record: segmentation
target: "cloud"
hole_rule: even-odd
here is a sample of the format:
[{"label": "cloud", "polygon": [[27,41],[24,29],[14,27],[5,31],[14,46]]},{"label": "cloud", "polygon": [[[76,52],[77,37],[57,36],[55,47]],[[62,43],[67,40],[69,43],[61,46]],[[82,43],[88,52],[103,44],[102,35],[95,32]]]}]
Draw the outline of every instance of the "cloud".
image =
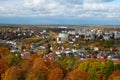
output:
[{"label": "cloud", "polygon": [[98,3],[111,2],[115,0],[84,0],[85,3]]},{"label": "cloud", "polygon": [[110,2],[115,0],[102,0],[105,2]]},{"label": "cloud", "polygon": [[27,16],[31,17],[38,16],[38,17],[45,16],[60,16],[62,17],[67,16],[79,18],[83,17],[84,18],[89,17],[87,18],[91,17],[96,18],[102,17],[107,18],[120,18],[120,13],[119,15],[120,8],[119,10],[120,5],[114,5],[116,4],[111,5],[113,4],[108,5],[106,4],[110,4],[107,2],[111,2],[116,0],[58,0],[60,1],[56,0],[16,0],[18,1],[14,0],[8,1],[10,0],[2,1],[4,0],[0,1],[0,16],[21,16],[25,17]]}]

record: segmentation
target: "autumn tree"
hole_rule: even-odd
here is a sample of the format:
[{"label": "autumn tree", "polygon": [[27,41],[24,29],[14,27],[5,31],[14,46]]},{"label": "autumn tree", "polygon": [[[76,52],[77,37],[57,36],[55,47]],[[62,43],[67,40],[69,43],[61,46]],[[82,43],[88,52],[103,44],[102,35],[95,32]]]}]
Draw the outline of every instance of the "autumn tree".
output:
[{"label": "autumn tree", "polygon": [[31,61],[32,61],[38,58],[40,58],[42,57],[36,54],[32,54],[29,59]]},{"label": "autumn tree", "polygon": [[29,72],[27,76],[26,75],[26,80],[47,80],[48,69],[46,65],[45,64],[45,60],[41,58],[37,59],[35,59],[34,63],[33,61],[33,66],[32,66],[30,70],[29,68]]},{"label": "autumn tree", "polygon": [[7,69],[8,69],[8,65],[6,61],[2,59],[0,59],[0,80],[1,80],[2,74],[4,74]]},{"label": "autumn tree", "polygon": [[16,65],[20,63],[21,59],[21,55],[19,53],[17,56],[13,53],[12,53],[7,56],[7,60],[6,60],[9,66],[10,67],[14,65]]},{"label": "autumn tree", "polygon": [[68,79],[71,80],[87,80],[88,76],[88,73],[86,72],[75,69],[74,71],[73,69],[73,71],[69,73],[69,75]]},{"label": "autumn tree", "polygon": [[120,80],[120,70],[116,70],[114,71],[113,71],[108,80]]},{"label": "autumn tree", "polygon": [[54,68],[56,69],[52,69],[51,68],[50,73],[48,76],[48,80],[63,80],[63,71],[59,68]]},{"label": "autumn tree", "polygon": [[0,58],[6,59],[8,54],[11,54],[10,50],[9,50],[6,48],[0,48]]},{"label": "autumn tree", "polygon": [[5,74],[2,78],[2,80],[21,80],[21,72],[19,67],[17,66],[12,66],[12,67],[8,69],[5,73]]},{"label": "autumn tree", "polygon": [[21,74],[22,72],[21,76],[21,80],[25,80],[28,73],[32,66],[32,61],[28,60],[24,60],[20,62],[22,63],[19,65],[21,69]]},{"label": "autumn tree", "polygon": [[45,64],[49,70],[56,68],[56,62],[52,60],[48,59],[44,59],[45,63]]}]

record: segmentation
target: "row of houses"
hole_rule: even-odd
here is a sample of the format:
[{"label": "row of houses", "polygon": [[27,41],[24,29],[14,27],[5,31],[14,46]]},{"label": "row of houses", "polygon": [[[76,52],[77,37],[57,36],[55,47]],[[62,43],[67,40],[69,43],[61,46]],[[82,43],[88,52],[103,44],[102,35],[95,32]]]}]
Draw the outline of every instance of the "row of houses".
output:
[{"label": "row of houses", "polygon": [[70,41],[74,42],[77,38],[80,38],[86,40],[96,39],[101,40],[105,40],[116,39],[120,39],[120,32],[114,31],[104,32],[103,30],[97,29],[87,30],[84,29],[80,30],[68,30],[70,31],[65,30],[61,31],[58,35],[57,40],[58,43],[62,43],[66,41]]},{"label": "row of houses", "polygon": [[47,31],[44,29],[23,29],[18,28],[11,30],[12,29],[6,30],[0,30],[0,39],[3,40],[15,40],[16,38],[16,40],[25,38],[36,37],[40,37],[40,35],[45,34]]},{"label": "row of houses", "polygon": [[[84,28],[79,30],[80,29],[74,30],[70,30],[66,28],[64,31],[64,29],[60,29],[62,30],[58,33],[57,42],[58,44],[62,44],[61,43],[65,44],[66,41],[70,43],[73,43],[79,38],[86,40],[96,39],[103,40],[116,39],[120,39],[120,32],[114,31],[105,32],[105,31],[99,29],[95,29],[89,30]],[[100,54],[101,55],[89,54],[85,49],[71,49],[71,50],[69,49],[67,50],[63,48],[61,49],[55,50],[53,51],[49,54],[44,55],[45,59],[47,57],[51,59],[53,58],[55,59],[61,57],[62,56],[61,52],[62,53],[66,54],[64,55],[69,57],[73,56],[77,56],[81,58],[79,59],[90,58],[95,57],[102,58],[106,56],[104,53]],[[7,45],[9,45],[9,47],[11,51],[11,52],[16,53],[20,53],[23,58],[25,57],[26,58],[30,57],[31,55],[35,53],[35,54],[39,52],[37,51],[43,52],[41,51],[46,49],[45,45],[39,45],[36,43],[31,43],[30,45],[31,49],[28,50],[26,49],[21,50],[17,47],[21,46],[19,44],[19,39],[18,41],[13,38],[13,39],[9,41],[9,40],[6,39],[4,40]],[[47,35],[47,31],[43,29],[44,30],[31,29],[33,30],[26,30],[16,29],[18,30],[10,31],[6,34],[3,34],[6,32],[3,32],[1,33],[3,37],[9,33],[13,33],[18,35],[19,33],[22,37],[24,34],[24,38],[27,38],[27,34],[33,34],[34,37],[43,37],[43,36],[47,38],[45,35],[46,33]],[[96,47],[93,47],[94,50],[92,51],[99,51],[99,48],[95,46]],[[26,44],[22,44],[23,47],[28,45],[26,45]],[[45,40],[45,38],[41,38],[44,40]],[[0,39],[2,40],[2,36]],[[49,43],[49,42],[50,41],[46,42]],[[52,46],[48,47],[51,48],[51,47]],[[52,40],[51,43],[52,45]],[[14,37],[14,35],[12,36]],[[31,35],[30,37],[32,37]],[[49,35],[48,37],[50,37]],[[18,39],[17,37],[16,39]],[[20,39],[22,39],[21,37]],[[80,51],[82,50],[82,52]],[[55,58],[54,57],[55,55]]]}]

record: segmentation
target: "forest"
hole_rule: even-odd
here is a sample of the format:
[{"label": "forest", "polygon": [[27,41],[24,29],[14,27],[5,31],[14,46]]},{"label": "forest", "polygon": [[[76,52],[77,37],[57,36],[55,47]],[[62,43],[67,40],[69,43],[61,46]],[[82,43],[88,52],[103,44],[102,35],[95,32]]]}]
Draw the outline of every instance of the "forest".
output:
[{"label": "forest", "polygon": [[120,61],[114,62],[110,60],[106,60],[102,61],[94,59],[88,59],[84,61],[81,60],[77,57],[62,57],[56,60],[52,60],[47,58],[43,58],[42,56],[36,54],[32,54],[29,58],[21,58],[20,54],[14,55],[16,54],[11,53],[7,48],[0,48],[0,79],[3,80],[120,80]]}]

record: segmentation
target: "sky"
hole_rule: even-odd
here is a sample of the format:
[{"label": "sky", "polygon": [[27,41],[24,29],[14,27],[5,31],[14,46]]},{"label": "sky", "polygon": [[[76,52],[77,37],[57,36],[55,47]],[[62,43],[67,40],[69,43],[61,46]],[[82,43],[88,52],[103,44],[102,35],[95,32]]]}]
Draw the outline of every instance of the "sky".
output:
[{"label": "sky", "polygon": [[69,25],[84,25],[88,24],[99,25],[120,25],[120,0],[0,0],[0,23],[3,24],[45,24],[43,25],[55,24],[55,25],[59,24],[64,25],[62,24]]}]

